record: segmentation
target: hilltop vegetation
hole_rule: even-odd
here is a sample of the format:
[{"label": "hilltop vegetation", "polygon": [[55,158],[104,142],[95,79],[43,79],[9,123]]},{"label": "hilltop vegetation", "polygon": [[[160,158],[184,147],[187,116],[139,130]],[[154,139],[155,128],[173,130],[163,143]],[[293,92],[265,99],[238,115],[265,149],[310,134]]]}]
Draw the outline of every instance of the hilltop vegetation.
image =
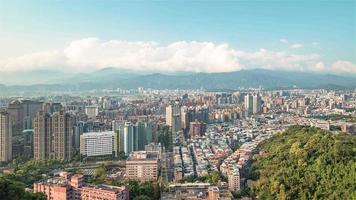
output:
[{"label": "hilltop vegetation", "polygon": [[297,126],[292,126],[286,132],[278,134],[259,145],[259,150],[266,151],[266,155],[256,157],[252,166],[252,170],[256,178],[252,186],[252,195],[262,199],[356,199],[356,140],[355,136],[346,135],[341,133],[337,135],[333,135],[325,131],[316,128]]}]

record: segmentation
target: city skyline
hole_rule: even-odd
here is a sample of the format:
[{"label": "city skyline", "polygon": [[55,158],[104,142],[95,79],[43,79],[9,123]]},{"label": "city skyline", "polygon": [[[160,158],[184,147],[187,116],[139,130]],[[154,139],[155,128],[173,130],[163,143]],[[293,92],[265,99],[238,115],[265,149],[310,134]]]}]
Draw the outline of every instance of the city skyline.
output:
[{"label": "city skyline", "polygon": [[175,73],[180,72],[228,72],[246,69],[262,68],[266,69],[349,75],[356,75],[355,28],[355,1],[328,2],[322,1],[273,1],[199,2],[182,2],[176,1],[164,2],[92,1],[88,2],[78,1],[74,2],[66,1],[25,1],[2,1],[0,16],[0,59],[0,72],[13,72],[35,70],[57,70],[69,72],[91,72],[108,67],[145,72]]}]

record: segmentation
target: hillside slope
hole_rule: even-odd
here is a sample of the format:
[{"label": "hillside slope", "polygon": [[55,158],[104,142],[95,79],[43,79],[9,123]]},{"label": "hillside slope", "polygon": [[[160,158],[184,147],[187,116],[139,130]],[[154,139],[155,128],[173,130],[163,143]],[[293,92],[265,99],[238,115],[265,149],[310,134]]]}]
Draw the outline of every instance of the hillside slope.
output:
[{"label": "hillside slope", "polygon": [[356,137],[343,134],[334,135],[316,128],[295,126],[283,133],[275,136],[259,145],[259,149],[267,152],[266,156],[258,156],[251,167],[259,177],[253,184],[252,189],[252,193],[260,199],[356,199]]}]

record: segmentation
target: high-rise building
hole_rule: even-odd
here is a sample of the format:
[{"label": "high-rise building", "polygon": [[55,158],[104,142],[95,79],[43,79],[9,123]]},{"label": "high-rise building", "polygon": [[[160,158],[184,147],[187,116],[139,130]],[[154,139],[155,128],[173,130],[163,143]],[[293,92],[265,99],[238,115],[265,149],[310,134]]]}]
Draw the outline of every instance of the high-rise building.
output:
[{"label": "high-rise building", "polygon": [[29,100],[22,100],[23,114],[23,130],[29,129],[33,129],[33,120],[36,114],[42,107],[43,103],[41,102]]},{"label": "high-rise building", "polygon": [[80,152],[82,155],[89,156],[98,156],[117,155],[117,144],[115,140],[116,138],[115,133],[112,131],[107,131],[105,132],[98,132],[84,133],[81,137],[80,142]]},{"label": "high-rise building", "polygon": [[181,108],[180,103],[181,102],[177,101],[172,104],[166,107],[166,125],[170,126],[173,132],[175,132],[179,131],[182,127],[181,122],[182,122],[181,117]]},{"label": "high-rise building", "polygon": [[32,129],[28,129],[24,130],[22,134],[23,134],[24,142],[23,141],[24,147],[23,155],[28,158],[33,158],[33,151],[34,153],[33,146],[33,140],[34,130]]},{"label": "high-rise building", "polygon": [[73,126],[73,119],[71,115],[62,111],[58,111],[60,112],[55,112],[52,116],[52,131],[54,141],[53,142],[53,157],[51,158],[55,159],[64,160],[71,159],[72,153],[72,148]]},{"label": "high-rise building", "polygon": [[52,115],[43,111],[39,111],[36,115],[34,122],[34,158],[37,160],[55,159],[62,160],[66,160],[71,158],[72,153],[73,123],[73,119],[71,115],[62,111],[56,112],[52,114]]},{"label": "high-rise building", "polygon": [[259,94],[255,94],[254,96],[253,94],[253,114],[257,114],[261,112],[262,106],[262,99],[260,95]]},{"label": "high-rise building", "polygon": [[152,137],[153,127],[152,123],[148,122],[138,122],[138,149],[136,150],[144,150],[146,144],[148,144],[152,142]]},{"label": "high-rise building", "polygon": [[153,131],[154,127],[152,123],[148,122],[139,122],[135,123],[129,122],[125,122],[124,125],[121,125],[118,131],[117,138],[117,144],[118,152],[124,151],[125,155],[129,155],[131,152],[135,151],[144,150],[146,144],[148,144],[152,142],[153,135]]},{"label": "high-rise building", "polygon": [[123,128],[123,143],[125,155],[129,155],[132,152],[138,149],[138,128],[137,124],[134,124],[130,122],[126,122]]},{"label": "high-rise building", "polygon": [[2,161],[6,162],[11,160],[12,158],[12,127],[11,118],[10,114],[6,111],[0,111],[0,161]]},{"label": "high-rise building", "polygon": [[49,159],[49,157],[51,146],[51,119],[50,114],[46,113],[43,111],[38,111],[36,115],[34,121],[34,142],[33,146],[34,150],[34,159],[37,160],[44,160]]},{"label": "high-rise building", "polygon": [[157,152],[136,151],[131,153],[129,157],[126,161],[126,177],[130,179],[133,179],[143,181],[153,181],[157,180],[159,171],[159,157],[158,152]]},{"label": "high-rise building", "polygon": [[10,115],[12,120],[12,132],[14,136],[20,135],[22,133],[23,127],[23,118],[24,118],[22,102],[19,100],[14,100],[9,103],[7,111]]},{"label": "high-rise building", "polygon": [[249,94],[248,94],[244,97],[244,102],[245,110],[249,116],[250,115],[253,113],[253,96]]}]

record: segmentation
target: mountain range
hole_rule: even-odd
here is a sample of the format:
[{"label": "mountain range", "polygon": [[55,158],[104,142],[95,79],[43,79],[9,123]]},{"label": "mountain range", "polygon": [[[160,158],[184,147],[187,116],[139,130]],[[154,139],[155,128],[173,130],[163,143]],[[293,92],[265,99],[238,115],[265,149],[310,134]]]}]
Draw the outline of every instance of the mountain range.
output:
[{"label": "mountain range", "polygon": [[0,92],[30,92],[63,91],[82,91],[96,89],[114,89],[118,88],[127,89],[133,89],[139,87],[158,89],[198,89],[203,88],[210,91],[219,90],[235,90],[241,88],[255,88],[260,87],[268,89],[293,88],[305,88],[344,89],[356,89],[356,77],[304,72],[279,71],[262,69],[244,70],[220,73],[177,73],[173,74],[153,73],[145,73],[113,68],[106,68],[90,73],[68,73],[57,71],[40,70],[20,73],[1,73],[0,78]]}]

